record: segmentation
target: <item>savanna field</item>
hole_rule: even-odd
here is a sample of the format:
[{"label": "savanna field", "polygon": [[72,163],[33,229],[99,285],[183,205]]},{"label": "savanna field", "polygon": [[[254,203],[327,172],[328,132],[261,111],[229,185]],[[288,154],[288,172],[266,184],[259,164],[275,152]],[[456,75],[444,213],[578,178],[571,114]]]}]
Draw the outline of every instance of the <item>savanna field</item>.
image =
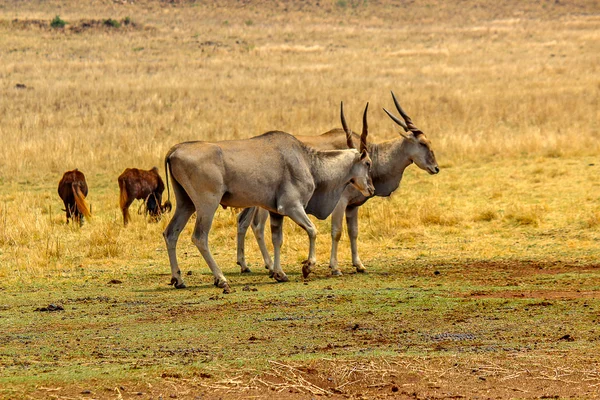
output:
[{"label": "savanna field", "polygon": [[[381,398],[416,399],[600,398],[600,5],[596,0],[472,1],[309,0],[305,1],[6,1],[0,7],[0,399],[244,399]],[[133,203],[131,225],[123,227],[117,178],[126,167],[158,168],[164,180],[164,156],[171,146],[182,141],[244,139],[275,129],[299,135],[315,135],[340,127],[338,102],[343,101],[350,128],[360,131],[363,105],[369,101],[369,140],[380,142],[399,138],[399,130],[381,108],[393,110],[392,89],[409,116],[431,141],[441,172],[433,176],[413,165],[406,169],[400,188],[390,198],[372,198],[359,210],[359,253],[368,273],[355,273],[346,232],[341,239],[339,258],[343,277],[329,275],[330,223],[316,220],[318,266],[306,281],[300,267],[308,252],[307,234],[287,219],[281,262],[291,281],[279,284],[268,277],[251,231],[245,241],[252,274],[240,274],[235,248],[237,210],[218,210],[209,239],[211,250],[234,291],[223,295],[191,238],[192,221],[181,235],[177,253],[187,289],[173,289],[163,232],[172,212],[155,224],[138,212],[141,202]],[[64,172],[76,168],[86,174],[93,217],[82,226],[66,223],[56,185]]]}]

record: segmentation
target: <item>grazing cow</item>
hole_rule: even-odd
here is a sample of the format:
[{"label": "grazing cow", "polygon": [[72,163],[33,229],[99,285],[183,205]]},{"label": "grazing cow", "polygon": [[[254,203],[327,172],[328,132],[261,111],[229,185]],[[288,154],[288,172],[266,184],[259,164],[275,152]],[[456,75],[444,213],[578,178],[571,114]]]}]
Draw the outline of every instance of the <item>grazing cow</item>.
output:
[{"label": "grazing cow", "polygon": [[[371,160],[366,149],[367,128],[365,123],[359,152],[354,146],[351,137],[347,135],[347,148],[343,150],[317,151],[306,146],[292,135],[276,130],[250,139],[213,142],[187,142],[176,145],[170,149],[165,158],[165,170],[169,167],[177,204],[173,217],[163,234],[165,239],[171,266],[172,278],[171,283],[177,288],[185,287],[177,261],[176,246],[179,235],[192,214],[196,212],[196,224],[192,238],[212,272],[214,277],[214,284],[228,293],[230,289],[228,282],[211,254],[208,244],[208,236],[218,204],[227,207],[261,207],[271,212],[271,228],[274,247],[274,263],[272,276],[278,281],[288,281],[287,277],[281,268],[280,251],[283,239],[282,224],[284,216],[288,216],[308,233],[310,242],[308,259],[303,269],[307,274],[316,260],[315,240],[317,231],[305,210],[318,210],[317,218],[326,218],[334,209],[345,188],[352,183],[364,196],[369,197],[374,191],[369,173]],[[169,194],[169,175],[166,170],[167,187]]]},{"label": "grazing cow", "polygon": [[[413,163],[430,174],[438,174],[439,168],[431,144],[422,131],[415,126],[411,119],[401,107],[392,91],[393,101],[403,121],[384,108],[391,119],[407,133],[399,132],[401,137],[377,144],[372,142],[366,147],[374,159],[371,174],[375,190],[374,196],[387,197],[399,187],[405,168]],[[352,255],[352,262],[357,272],[367,272],[359,257],[357,244],[358,228],[358,210],[370,197],[364,195],[349,185],[345,190],[331,215],[332,219],[331,235],[332,239],[330,266],[332,275],[341,275],[338,265],[337,255],[338,243],[340,242],[343,219],[345,213]],[[238,217],[238,243],[237,262],[243,272],[250,272],[245,260],[244,251],[244,240],[248,227],[251,226],[257,240],[267,269],[271,271],[273,264],[264,240],[264,228],[269,213],[265,210],[252,208],[243,210]],[[327,150],[344,148],[347,134],[343,130],[335,129],[318,136],[296,136],[302,143],[319,150]],[[357,135],[353,135],[354,142],[359,139]]]},{"label": "grazing cow", "polygon": [[65,172],[58,186],[58,193],[64,204],[65,208],[67,225],[69,222],[69,218],[71,218],[82,226],[84,217],[91,218],[91,212],[85,200],[88,193],[88,187],[83,173],[77,169]]},{"label": "grazing cow", "polygon": [[123,215],[124,225],[126,226],[130,220],[129,208],[133,201],[140,199],[144,201],[146,214],[147,212],[154,220],[158,220],[161,214],[171,210],[171,203],[168,201],[161,205],[162,194],[164,191],[164,184],[159,174],[157,167],[154,167],[148,171],[135,168],[127,168],[118,178],[118,182],[120,190],[120,207]]}]

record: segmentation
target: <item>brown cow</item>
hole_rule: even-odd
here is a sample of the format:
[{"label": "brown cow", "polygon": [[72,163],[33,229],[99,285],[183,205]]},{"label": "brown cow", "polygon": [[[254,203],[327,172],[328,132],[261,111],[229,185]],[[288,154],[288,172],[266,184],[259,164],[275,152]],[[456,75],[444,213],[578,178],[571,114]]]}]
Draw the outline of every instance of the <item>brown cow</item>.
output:
[{"label": "brown cow", "polygon": [[118,181],[120,190],[120,207],[123,213],[124,225],[128,224],[130,220],[129,208],[135,199],[142,199],[146,207],[146,213],[149,213],[153,219],[157,220],[161,214],[171,210],[171,203],[168,201],[161,205],[162,194],[164,191],[164,184],[159,174],[157,167],[153,167],[150,171],[142,170],[135,168],[126,168],[124,172],[118,177]]},{"label": "brown cow", "polygon": [[83,224],[83,217],[91,218],[91,212],[85,200],[88,193],[88,189],[84,174],[76,168],[75,170],[65,172],[59,183],[58,190],[58,194],[64,203],[66,215],[66,222],[69,223],[69,217],[76,221],[81,225]]}]

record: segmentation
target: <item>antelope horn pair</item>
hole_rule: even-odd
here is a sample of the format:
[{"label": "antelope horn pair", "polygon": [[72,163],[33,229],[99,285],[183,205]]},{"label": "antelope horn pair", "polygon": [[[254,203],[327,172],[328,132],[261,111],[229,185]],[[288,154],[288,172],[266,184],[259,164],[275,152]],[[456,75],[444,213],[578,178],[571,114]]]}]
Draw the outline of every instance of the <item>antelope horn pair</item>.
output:
[{"label": "antelope horn pair", "polygon": [[415,126],[411,119],[404,111],[401,107],[392,90],[391,94],[396,108],[402,117],[404,119],[405,123],[386,109],[384,107],[383,109],[392,120],[397,124],[403,128],[405,132],[412,132],[415,137],[419,135],[424,133]]},{"label": "antelope horn pair", "polygon": [[[367,151],[367,140],[368,132],[367,115],[369,103],[367,103],[364,111],[363,118],[363,124],[362,133],[360,139],[360,152]],[[343,102],[341,102],[341,106],[340,111],[342,125],[344,130],[346,134],[347,144],[349,148],[356,148],[352,140],[352,131],[348,127],[345,119],[343,107]]]}]

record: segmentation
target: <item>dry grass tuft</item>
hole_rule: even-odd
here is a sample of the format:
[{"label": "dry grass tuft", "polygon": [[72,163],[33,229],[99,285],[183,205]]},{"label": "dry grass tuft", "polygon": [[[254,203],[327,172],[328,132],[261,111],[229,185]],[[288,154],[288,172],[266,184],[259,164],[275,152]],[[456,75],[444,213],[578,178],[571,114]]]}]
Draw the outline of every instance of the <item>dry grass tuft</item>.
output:
[{"label": "dry grass tuft", "polygon": [[100,259],[111,258],[116,257],[121,255],[125,246],[123,240],[121,240],[121,227],[118,226],[116,222],[102,222],[97,223],[102,226],[95,226],[95,228],[90,234],[88,251],[87,256],[91,258]]},{"label": "dry grass tuft", "polygon": [[545,207],[539,206],[514,205],[510,207],[504,215],[504,219],[513,225],[518,226],[533,226],[537,227],[542,220],[547,210]]},{"label": "dry grass tuft", "polygon": [[582,222],[582,226],[587,229],[591,229],[600,227],[600,211],[594,211],[586,218],[584,218]]},{"label": "dry grass tuft", "polygon": [[492,209],[486,209],[484,210],[478,211],[475,215],[473,219],[476,222],[489,222],[495,220],[499,218],[499,215],[497,211]]},{"label": "dry grass tuft", "polygon": [[452,226],[456,226],[460,224],[462,220],[462,217],[451,210],[440,208],[442,207],[430,205],[430,203],[425,203],[425,205],[421,206],[418,211],[418,216],[420,223],[426,226],[429,225]]}]

